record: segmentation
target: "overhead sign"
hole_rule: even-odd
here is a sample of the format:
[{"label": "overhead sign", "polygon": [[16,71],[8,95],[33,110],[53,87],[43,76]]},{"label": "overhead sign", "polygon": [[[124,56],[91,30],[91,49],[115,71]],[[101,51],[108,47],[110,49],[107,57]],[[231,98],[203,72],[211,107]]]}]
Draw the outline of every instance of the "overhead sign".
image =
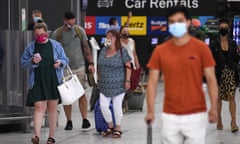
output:
[{"label": "overhead sign", "polygon": [[96,34],[96,17],[94,16],[86,16],[85,19],[85,30],[88,35],[92,35]]},{"label": "overhead sign", "polygon": [[148,34],[153,35],[159,35],[163,34],[167,35],[168,34],[167,25],[167,21],[165,17],[148,17]]},{"label": "overhead sign", "polygon": [[200,16],[197,18],[201,21],[202,25],[202,29],[206,32],[204,33],[218,33],[218,19],[213,16]]},{"label": "overhead sign", "polygon": [[[129,33],[132,35],[146,35],[147,29],[147,20],[146,16],[132,16],[128,27],[129,29]],[[127,16],[123,16],[122,18],[121,25],[124,25],[127,20]]]},{"label": "overhead sign", "polygon": [[[106,30],[109,28],[109,19],[113,17],[111,16],[99,16],[97,17],[96,18],[96,34],[100,35],[104,35],[106,34]],[[113,16],[117,19],[118,23],[121,23],[121,17],[119,16]]]},{"label": "overhead sign", "polygon": [[179,4],[184,6],[189,9],[192,15],[217,15],[218,9],[218,0],[208,0],[210,1],[202,0],[151,0],[89,0],[88,3],[87,15],[97,15],[97,16],[109,14],[107,15],[127,15],[127,12],[131,10],[132,11],[134,15],[141,16],[164,16],[167,9],[173,6],[175,6]]}]

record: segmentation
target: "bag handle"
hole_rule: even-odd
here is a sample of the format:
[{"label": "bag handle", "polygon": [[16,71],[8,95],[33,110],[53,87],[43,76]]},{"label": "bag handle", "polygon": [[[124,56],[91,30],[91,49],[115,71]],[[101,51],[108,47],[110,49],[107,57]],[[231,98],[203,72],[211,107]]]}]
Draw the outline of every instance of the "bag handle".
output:
[{"label": "bag handle", "polygon": [[[72,77],[73,75],[73,73],[69,65],[67,64],[66,66],[67,70],[66,68],[67,72],[69,72]],[[66,80],[64,76],[64,73],[63,75],[63,82],[67,81]]]},{"label": "bag handle", "polygon": [[69,65],[67,63],[66,68],[67,66],[67,71],[69,71],[71,75],[73,75],[72,71]]},{"label": "bag handle", "polygon": [[147,124],[147,144],[152,144],[152,126],[151,122],[148,121]]}]

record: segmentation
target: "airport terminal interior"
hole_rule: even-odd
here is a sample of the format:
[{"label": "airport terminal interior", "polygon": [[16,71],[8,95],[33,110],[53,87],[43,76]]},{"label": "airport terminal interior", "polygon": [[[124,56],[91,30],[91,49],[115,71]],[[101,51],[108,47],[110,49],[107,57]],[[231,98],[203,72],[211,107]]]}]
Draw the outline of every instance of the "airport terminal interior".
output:
[{"label": "airport terminal interior", "polygon": [[[134,95],[129,100],[128,107],[129,109],[124,112],[122,126],[122,137],[119,139],[113,139],[110,137],[103,138],[98,132],[95,127],[94,110],[91,110],[90,104],[93,87],[88,86],[85,90],[88,104],[88,115],[91,125],[90,129],[84,130],[81,128],[82,122],[77,102],[73,103],[73,111],[72,116],[73,126],[73,130],[69,131],[64,130],[66,119],[62,104],[58,104],[58,117],[56,133],[56,144],[123,144],[143,144],[147,143],[147,125],[144,120],[147,112],[146,101],[146,90],[149,71],[146,66],[152,53],[158,44],[160,44],[169,38],[170,34],[168,30],[165,14],[168,8],[180,4],[184,6],[190,11],[192,18],[197,19],[200,24],[200,29],[205,33],[204,42],[208,45],[218,34],[218,20],[221,18],[228,18],[231,23],[230,33],[231,39],[235,40],[240,49],[240,0],[213,0],[209,1],[191,0],[50,0],[0,0],[0,7],[1,11],[0,32],[0,144],[25,144],[30,143],[34,132],[33,127],[33,107],[26,107],[26,98],[28,91],[28,72],[23,69],[21,65],[21,57],[25,48],[34,38],[33,31],[28,27],[33,23],[32,15],[32,11],[36,9],[41,11],[43,20],[48,26],[48,30],[49,36],[57,28],[63,25],[63,15],[65,11],[71,11],[75,14],[76,20],[76,24],[84,28],[88,38],[89,44],[94,52],[94,63],[97,63],[97,50],[103,48],[106,37],[106,31],[109,27],[109,19],[113,17],[117,20],[119,26],[124,25],[131,11],[130,21],[128,26],[130,35],[135,41],[136,49],[140,64],[143,69],[141,76],[139,87],[134,91]],[[208,124],[206,139],[206,144],[240,144],[240,131],[233,133],[231,132],[230,115],[228,109],[228,102],[223,102],[223,130],[216,130],[216,124]],[[164,87],[164,82],[159,78],[155,108],[156,117],[152,127],[152,144],[160,144],[160,125],[159,121],[161,112],[163,107]],[[47,112],[42,125],[40,143],[45,143],[48,137],[49,126]],[[235,94],[236,106],[236,114],[237,124],[240,125],[240,90],[238,87]],[[208,107],[210,102],[207,91],[207,87],[204,82],[202,88],[205,94]]]}]

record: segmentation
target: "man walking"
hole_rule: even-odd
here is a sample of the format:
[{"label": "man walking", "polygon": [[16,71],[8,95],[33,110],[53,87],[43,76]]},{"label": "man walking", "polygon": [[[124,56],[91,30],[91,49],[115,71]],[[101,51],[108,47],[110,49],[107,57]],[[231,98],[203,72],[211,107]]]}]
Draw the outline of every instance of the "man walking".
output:
[{"label": "man walking", "polygon": [[[89,47],[88,43],[88,39],[84,29],[81,27],[75,24],[76,20],[73,12],[69,11],[65,12],[63,21],[64,25],[56,29],[53,33],[51,37],[62,43],[64,50],[66,54],[69,58],[69,64],[73,72],[76,73],[80,81],[84,88],[86,88],[85,83],[86,85],[85,68],[85,62],[86,60],[88,70],[92,73],[94,72],[94,67],[93,60],[90,47]],[[91,126],[89,121],[87,118],[87,100],[85,95],[83,95],[79,100],[79,107],[82,117],[83,121],[82,122],[82,127],[83,129],[87,129]],[[66,115],[67,121],[67,123],[65,127],[65,130],[72,130],[73,127],[72,122],[71,116],[72,112],[72,105],[64,105],[64,110]]]},{"label": "man walking", "polygon": [[169,31],[171,33],[172,37],[162,44],[156,47],[147,66],[150,70],[147,91],[147,114],[145,119],[148,123],[152,123],[154,119],[154,106],[159,76],[161,72],[164,76],[165,97],[164,98],[163,112],[161,114],[161,137],[160,139],[162,144],[205,144],[205,140],[207,125],[207,110],[206,103],[202,87],[202,82],[203,74],[206,78],[208,87],[208,91],[210,98],[211,106],[208,113],[208,122],[217,122],[217,96],[218,92],[216,79],[214,71],[215,62],[207,45],[189,34],[188,30],[191,24],[191,16],[185,7],[177,6],[176,7],[170,8],[166,16],[168,21]]}]

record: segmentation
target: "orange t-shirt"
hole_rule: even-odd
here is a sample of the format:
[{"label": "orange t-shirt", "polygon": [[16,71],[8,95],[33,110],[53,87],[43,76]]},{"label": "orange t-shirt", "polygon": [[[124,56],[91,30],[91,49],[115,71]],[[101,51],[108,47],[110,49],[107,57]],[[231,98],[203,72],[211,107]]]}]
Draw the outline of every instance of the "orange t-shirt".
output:
[{"label": "orange t-shirt", "polygon": [[209,67],[215,67],[215,62],[209,48],[206,44],[199,40],[193,37],[192,36],[188,43],[182,46],[176,46],[171,39],[162,44],[157,46],[154,51],[147,66],[150,69],[158,69],[164,74],[165,93],[163,111],[167,113],[176,114],[189,114],[193,113],[206,111],[206,104],[204,95],[202,87],[202,81],[204,68]]}]

